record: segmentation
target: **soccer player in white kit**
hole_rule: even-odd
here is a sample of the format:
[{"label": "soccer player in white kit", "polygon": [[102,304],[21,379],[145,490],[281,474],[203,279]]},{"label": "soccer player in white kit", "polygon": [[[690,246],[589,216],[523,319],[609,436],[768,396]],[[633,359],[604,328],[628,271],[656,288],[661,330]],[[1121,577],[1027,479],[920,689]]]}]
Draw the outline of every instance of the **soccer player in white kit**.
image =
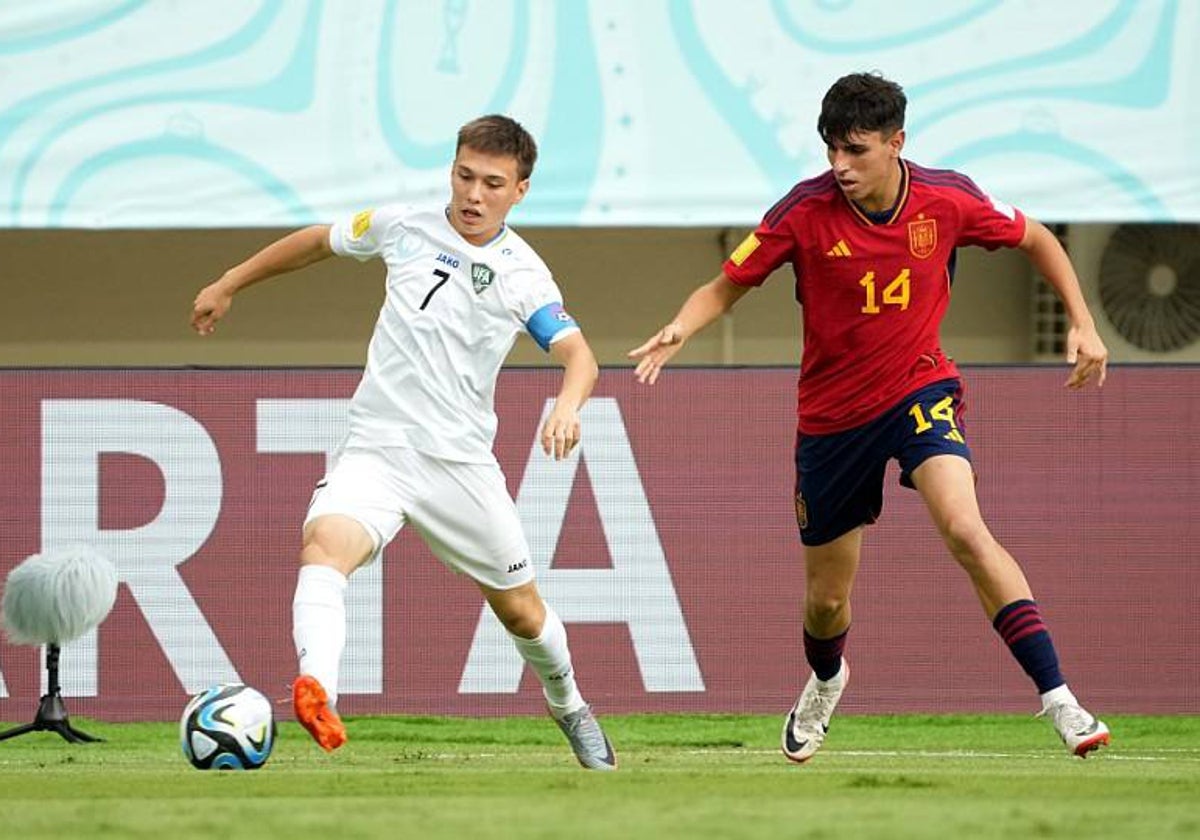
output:
[{"label": "soccer player in white kit", "polygon": [[576,685],[564,625],[538,593],[519,517],[492,449],[496,426],[493,399],[496,377],[519,331],[524,330],[564,368],[560,392],[539,434],[545,454],[561,460],[578,444],[581,432],[579,412],[599,376],[595,358],[543,261],[504,221],[527,191],[537,152],[534,139],[513,119],[493,114],[472,121],[459,129],[448,207],[418,208],[397,205],[365,210],[332,225],[312,225],[273,242],[197,293],[191,323],[200,335],[210,334],[241,288],[334,255],[384,259],[387,266],[386,296],[370,342],[365,372],[350,404],[348,437],[326,476],[318,484],[305,519],[299,573],[293,604],[293,630],[300,668],[292,690],[296,716],[322,748],[331,751],[346,743],[346,730],[336,710],[339,665],[346,638],[345,593],[349,574],[375,559],[405,523],[411,522],[435,555],[451,568],[471,577],[541,682],[548,707],[584,768],[611,771],[617,764],[613,749]]}]

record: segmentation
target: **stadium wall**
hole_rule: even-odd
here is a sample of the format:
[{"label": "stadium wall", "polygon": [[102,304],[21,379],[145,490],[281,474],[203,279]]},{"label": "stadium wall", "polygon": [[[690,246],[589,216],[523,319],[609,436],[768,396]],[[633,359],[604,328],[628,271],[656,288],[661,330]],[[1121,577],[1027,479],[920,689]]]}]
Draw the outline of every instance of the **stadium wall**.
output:
[{"label": "stadium wall", "polygon": [[[97,632],[64,648],[62,682],[72,713],[113,720],[174,718],[190,694],[214,682],[242,680],[280,698],[294,673],[289,611],[301,519],[313,486],[341,435],[355,370],[36,370],[0,372],[0,463],[4,540],[0,547],[0,576],[43,547],[80,539],[112,556],[123,579],[115,609]],[[537,426],[558,379],[548,370],[506,370],[498,386],[499,435],[496,449],[525,524],[542,589],[567,623],[585,695],[603,712],[782,712],[807,675],[799,639],[803,576],[792,506],[793,369],[673,369],[653,389],[636,386],[626,370],[605,370],[585,414],[583,448],[566,463],[547,461],[535,445]],[[1193,513],[1200,503],[1200,455],[1192,431],[1200,420],[1199,367],[1116,368],[1102,392],[1067,393],[1061,368],[969,368],[966,425],[975,453],[982,507],[999,539],[1022,560],[1054,633],[1071,685],[1097,712],[1194,713],[1200,710],[1197,526]],[[1034,711],[1037,699],[982,615],[967,581],[942,548],[915,494],[897,487],[894,472],[888,479],[884,516],[868,533],[849,651],[856,683],[842,703],[850,713]],[[540,693],[469,582],[443,569],[409,531],[351,585],[351,644],[343,674],[343,712],[363,713],[541,714]],[[0,719],[18,722],[32,714],[44,685],[39,651],[0,642]]]},{"label": "stadium wall", "polygon": [[[195,292],[230,266],[285,232],[281,230],[70,231],[0,229],[0,286],[6,305],[0,308],[0,366],[361,365],[383,295],[383,264],[332,259],[245,291],[213,337],[200,341],[187,326]],[[745,232],[726,228],[522,228],[518,227],[554,270],[571,311],[581,323],[602,364],[624,365],[627,353],[672,316],[687,293],[713,276]],[[988,253],[972,247],[961,251],[952,307],[944,329],[947,350],[963,361],[1014,362],[1032,361],[1029,318],[1032,283],[1027,263],[1015,252]],[[790,271],[782,271],[743,300],[730,318],[694,338],[678,359],[681,364],[797,364],[799,318]],[[522,338],[508,361],[514,365],[544,365],[549,360],[531,340]]]}]

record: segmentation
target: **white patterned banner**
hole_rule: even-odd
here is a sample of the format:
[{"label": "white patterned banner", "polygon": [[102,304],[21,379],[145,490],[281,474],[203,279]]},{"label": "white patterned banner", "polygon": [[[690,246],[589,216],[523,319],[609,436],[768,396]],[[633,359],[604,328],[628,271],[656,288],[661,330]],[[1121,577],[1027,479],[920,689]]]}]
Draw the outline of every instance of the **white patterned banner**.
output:
[{"label": "white patterned banner", "polygon": [[928,166],[962,169],[990,192],[1043,219],[1061,221],[1200,221],[1200,3],[1189,0],[904,0],[266,0],[5,0],[0,6],[0,227],[205,227],[292,226],[329,219],[370,204],[442,198],[458,125],[485,112],[511,113],[535,134],[542,149],[532,191],[513,218],[525,225],[750,225],[796,181],[827,166],[815,124],[822,94],[838,76],[860,70],[879,70],[904,85],[909,96],[907,155]]}]

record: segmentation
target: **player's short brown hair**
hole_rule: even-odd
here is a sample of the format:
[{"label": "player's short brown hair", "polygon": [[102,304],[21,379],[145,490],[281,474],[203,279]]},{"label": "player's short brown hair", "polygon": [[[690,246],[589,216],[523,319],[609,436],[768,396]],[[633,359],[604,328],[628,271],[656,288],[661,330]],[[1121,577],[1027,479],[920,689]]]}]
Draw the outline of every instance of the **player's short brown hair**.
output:
[{"label": "player's short brown hair", "polygon": [[537,157],[537,146],[532,136],[518,122],[504,115],[492,114],[475,119],[460,128],[457,139],[456,154],[463,146],[482,153],[514,157],[517,163],[518,176],[521,181],[531,176]]},{"label": "player's short brown hair", "polygon": [[906,104],[906,97],[901,86],[877,73],[854,73],[838,79],[825,94],[817,126],[818,132],[828,146],[837,141],[845,141],[852,133],[878,131],[886,138],[904,127]]}]

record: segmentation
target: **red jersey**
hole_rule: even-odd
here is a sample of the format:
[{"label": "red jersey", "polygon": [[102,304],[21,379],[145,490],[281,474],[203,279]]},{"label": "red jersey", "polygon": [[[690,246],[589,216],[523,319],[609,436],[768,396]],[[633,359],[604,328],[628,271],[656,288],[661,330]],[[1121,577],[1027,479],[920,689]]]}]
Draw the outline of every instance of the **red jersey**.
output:
[{"label": "red jersey", "polygon": [[901,183],[898,202],[883,221],[874,221],[843,195],[832,172],[799,183],[766,214],[761,224],[726,260],[723,272],[737,285],[756,286],[784,262],[792,263],[796,279],[796,296],[803,312],[803,351],[798,389],[798,428],[802,434],[827,434],[856,427],[877,417],[909,393],[935,381],[958,376],[957,368],[940,348],[939,327],[948,306],[954,253],[958,246],[1017,247],[1025,233],[1025,218],[1019,211],[987,196],[969,178],[954,171],[929,169],[901,160]]}]

